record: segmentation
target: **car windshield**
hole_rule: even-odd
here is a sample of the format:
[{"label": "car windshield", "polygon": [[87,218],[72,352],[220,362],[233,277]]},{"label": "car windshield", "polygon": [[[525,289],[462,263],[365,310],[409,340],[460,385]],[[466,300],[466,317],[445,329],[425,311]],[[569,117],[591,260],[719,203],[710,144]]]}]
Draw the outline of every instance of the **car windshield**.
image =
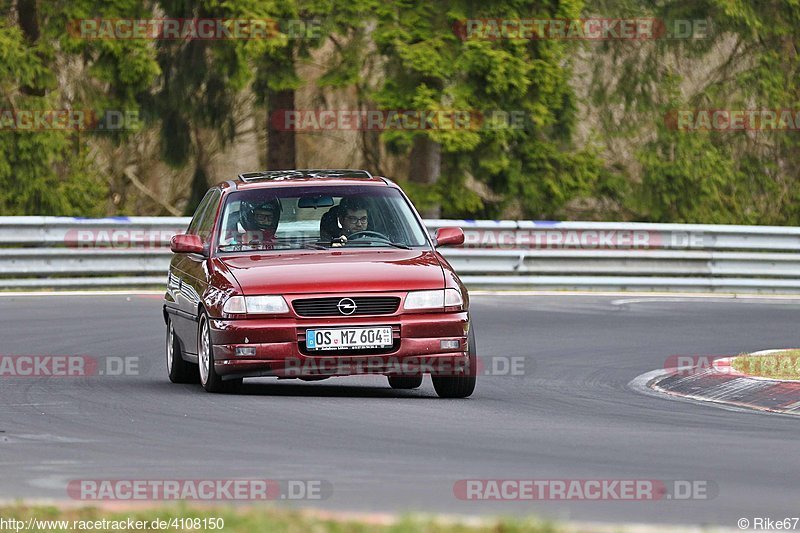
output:
[{"label": "car windshield", "polygon": [[310,186],[255,189],[231,193],[225,201],[217,246],[221,252],[260,250],[355,248],[359,247],[408,248],[427,245],[425,232],[404,196],[395,188],[371,186]]}]

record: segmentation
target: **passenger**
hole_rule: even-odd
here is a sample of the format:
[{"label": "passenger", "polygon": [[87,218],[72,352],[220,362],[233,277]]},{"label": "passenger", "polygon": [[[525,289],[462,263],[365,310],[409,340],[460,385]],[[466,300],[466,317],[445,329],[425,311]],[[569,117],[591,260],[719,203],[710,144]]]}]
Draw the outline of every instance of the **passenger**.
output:
[{"label": "passenger", "polygon": [[276,231],[279,223],[281,212],[281,202],[277,199],[249,204],[243,203],[240,212],[240,220],[237,228],[242,235],[242,244],[249,244],[270,243],[274,242]]}]

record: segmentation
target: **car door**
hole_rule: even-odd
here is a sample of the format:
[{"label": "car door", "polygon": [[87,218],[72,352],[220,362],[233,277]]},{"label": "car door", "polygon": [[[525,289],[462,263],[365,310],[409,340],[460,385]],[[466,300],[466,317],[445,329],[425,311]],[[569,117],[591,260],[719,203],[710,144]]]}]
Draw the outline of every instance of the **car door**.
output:
[{"label": "car door", "polygon": [[[208,285],[206,264],[208,259],[207,255],[180,253],[173,260],[169,284],[173,295],[177,312],[173,312],[173,326],[180,339],[184,352],[192,355],[197,354],[197,312],[202,296]],[[206,245],[206,251],[210,249],[211,232],[215,222],[220,199],[222,194],[219,189],[211,189],[207,193],[198,207],[186,233],[199,235]]]},{"label": "car door", "polygon": [[[208,287],[209,281],[209,259],[208,254],[211,248],[211,242],[218,212],[219,205],[222,194],[219,189],[213,189],[208,193],[210,197],[205,210],[193,231],[200,237],[204,244],[206,251],[205,255],[195,254],[187,254],[182,266],[182,270],[184,274],[182,293],[189,311],[197,318],[197,310]],[[197,323],[195,319],[192,323],[192,333],[185,340],[185,347],[190,354],[197,354]]]}]

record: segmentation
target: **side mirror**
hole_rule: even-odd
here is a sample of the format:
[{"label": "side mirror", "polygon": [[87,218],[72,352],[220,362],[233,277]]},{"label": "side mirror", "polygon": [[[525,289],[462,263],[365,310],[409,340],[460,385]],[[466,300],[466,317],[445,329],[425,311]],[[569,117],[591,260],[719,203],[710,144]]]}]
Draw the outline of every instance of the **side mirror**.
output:
[{"label": "side mirror", "polygon": [[173,253],[190,253],[205,254],[203,242],[198,235],[183,234],[179,234],[172,237],[170,243],[170,248]]},{"label": "side mirror", "polygon": [[435,236],[437,247],[449,245],[460,245],[464,243],[465,237],[463,230],[459,227],[444,227],[437,229]]}]

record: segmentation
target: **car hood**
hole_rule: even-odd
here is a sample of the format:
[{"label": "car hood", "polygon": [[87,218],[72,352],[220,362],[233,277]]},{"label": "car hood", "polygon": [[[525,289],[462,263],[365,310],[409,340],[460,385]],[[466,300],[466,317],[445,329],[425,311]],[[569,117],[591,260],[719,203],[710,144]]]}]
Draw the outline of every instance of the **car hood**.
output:
[{"label": "car hood", "polygon": [[382,249],[378,250],[342,250],[274,252],[219,257],[240,285],[245,295],[268,294],[295,294],[299,293],[397,291],[444,288],[444,270],[434,253],[429,250]]}]

